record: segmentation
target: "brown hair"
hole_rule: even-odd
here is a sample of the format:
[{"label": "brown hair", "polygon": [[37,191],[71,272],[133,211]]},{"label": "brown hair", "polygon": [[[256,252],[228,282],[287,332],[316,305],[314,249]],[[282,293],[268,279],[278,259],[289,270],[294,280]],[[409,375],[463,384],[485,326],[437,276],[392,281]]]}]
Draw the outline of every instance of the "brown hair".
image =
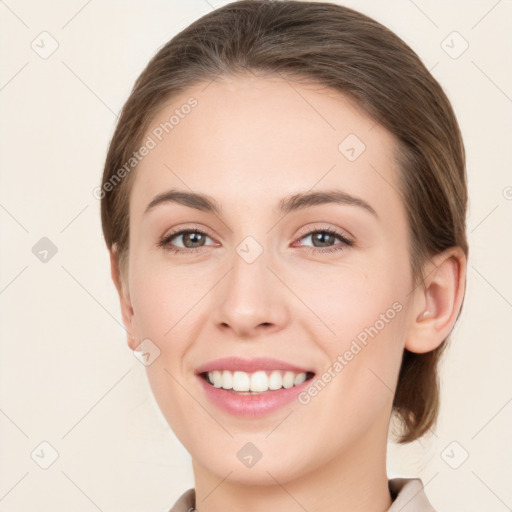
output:
[{"label": "brown hair", "polygon": [[[129,234],[129,195],[134,172],[119,173],[141,143],[144,134],[158,110],[175,95],[198,83],[213,80],[216,76],[242,74],[250,71],[320,84],[344,93],[396,137],[401,151],[396,156],[401,168],[399,187],[408,215],[411,270],[416,286],[423,280],[422,267],[428,258],[450,247],[459,246],[467,256],[468,248],[465,230],[467,199],[464,146],[457,121],[447,96],[413,50],[391,31],[376,21],[347,7],[325,2],[242,0],[221,7],[197,20],[165,44],[151,60],[137,80],[121,114],[107,154],[102,181],[101,204],[101,220],[107,248],[117,250],[122,284],[126,279]],[[436,349],[426,353],[404,352],[392,409],[401,421],[402,433],[398,443],[407,443],[420,437],[436,423],[439,409],[439,390],[437,365],[448,338]]]}]

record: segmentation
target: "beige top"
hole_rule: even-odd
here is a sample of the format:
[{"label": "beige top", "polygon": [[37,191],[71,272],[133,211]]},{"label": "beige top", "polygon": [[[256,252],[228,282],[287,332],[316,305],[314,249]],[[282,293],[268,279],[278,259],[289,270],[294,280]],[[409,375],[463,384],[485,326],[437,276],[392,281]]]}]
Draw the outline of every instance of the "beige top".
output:
[{"label": "beige top", "polygon": [[[392,505],[387,512],[436,512],[427,499],[421,479],[417,478],[395,478],[388,481],[388,485],[393,501]],[[169,512],[193,512],[195,509],[195,489],[191,488],[181,495]]]}]

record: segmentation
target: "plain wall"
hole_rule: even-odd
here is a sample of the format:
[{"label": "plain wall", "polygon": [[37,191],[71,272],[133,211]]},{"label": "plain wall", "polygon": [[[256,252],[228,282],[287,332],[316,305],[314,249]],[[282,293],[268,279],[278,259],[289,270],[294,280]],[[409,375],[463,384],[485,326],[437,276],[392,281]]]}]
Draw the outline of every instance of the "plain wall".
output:
[{"label": "plain wall", "polygon": [[[0,314],[0,511],[167,511],[181,493],[193,485],[190,457],[165,423],[150,392],[144,369],[126,344],[117,294],[111,280],[108,253],[101,234],[99,203],[92,192],[100,183],[106,150],[120,110],[137,76],[159,47],[195,19],[226,3],[202,0],[98,1],[8,1],[0,3],[2,67],[0,77],[1,160],[0,191]],[[512,1],[362,0],[339,2],[370,15],[394,31],[416,51],[446,91],[458,117],[466,147],[470,202],[468,225],[470,251],[466,300],[441,368],[442,403],[439,423],[432,435],[406,446],[388,445],[388,476],[419,476],[434,507],[441,512],[499,512],[512,508],[511,375],[512,346],[509,323],[512,316],[511,228],[512,222],[512,74],[510,65]],[[58,251],[44,263],[34,254],[42,237],[49,239]],[[40,467],[53,453],[44,440],[58,452],[58,458],[47,470]],[[59,44],[55,52],[49,55],[53,40]]]}]

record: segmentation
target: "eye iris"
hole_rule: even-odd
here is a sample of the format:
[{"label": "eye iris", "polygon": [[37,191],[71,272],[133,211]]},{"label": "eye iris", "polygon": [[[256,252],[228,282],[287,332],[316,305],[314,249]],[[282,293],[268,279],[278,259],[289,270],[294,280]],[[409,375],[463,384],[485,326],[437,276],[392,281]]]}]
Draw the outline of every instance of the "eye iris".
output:
[{"label": "eye iris", "polygon": [[[335,241],[335,236],[327,232],[316,232],[318,233],[312,235],[313,239],[314,242],[318,241],[322,244],[323,242],[325,245],[326,241],[325,238],[327,238],[327,245],[329,245],[329,242],[334,243]],[[323,247],[323,245],[320,246]]]},{"label": "eye iris", "polygon": [[195,246],[190,247],[187,243],[188,237],[190,237],[194,240],[192,240],[192,244],[196,243],[201,241],[201,238],[205,238],[203,234],[198,232],[188,232],[190,233],[186,233],[182,234],[185,247],[190,248],[194,248]]}]

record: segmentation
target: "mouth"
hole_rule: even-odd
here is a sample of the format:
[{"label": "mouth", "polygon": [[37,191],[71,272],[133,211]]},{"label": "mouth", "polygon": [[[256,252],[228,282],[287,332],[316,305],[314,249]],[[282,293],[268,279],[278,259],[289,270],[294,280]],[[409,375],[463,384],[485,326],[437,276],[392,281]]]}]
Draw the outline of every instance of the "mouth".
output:
[{"label": "mouth", "polygon": [[310,371],[304,372],[299,372],[287,370],[279,370],[258,370],[253,372],[222,370],[216,370],[199,373],[199,375],[206,383],[215,388],[222,389],[231,393],[241,395],[258,395],[271,392],[275,392],[284,389],[290,389],[301,385],[314,377],[315,373]]},{"label": "mouth", "polygon": [[279,411],[282,407],[292,404],[305,389],[311,385],[311,380],[315,374],[311,367],[303,367],[288,361],[265,357],[258,357],[250,359],[237,357],[225,357],[212,361],[206,362],[195,369],[195,373],[205,398],[219,409],[233,416],[250,419],[266,416]]}]

